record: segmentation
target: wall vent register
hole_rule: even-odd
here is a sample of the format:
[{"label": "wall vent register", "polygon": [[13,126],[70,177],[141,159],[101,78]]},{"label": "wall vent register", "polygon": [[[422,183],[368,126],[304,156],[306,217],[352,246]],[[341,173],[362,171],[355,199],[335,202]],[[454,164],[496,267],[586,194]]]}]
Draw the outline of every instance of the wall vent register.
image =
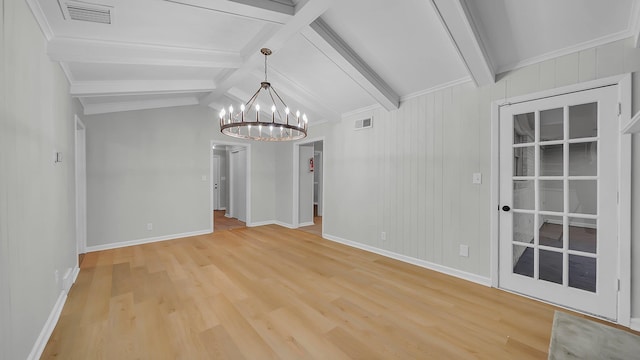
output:
[{"label": "wall vent register", "polygon": [[58,2],[64,18],[66,20],[73,20],[91,22],[105,24],[112,24],[112,17],[113,8],[110,6],[78,1],[59,1]]},{"label": "wall vent register", "polygon": [[372,126],[372,118],[365,118],[367,119],[356,120],[355,123],[355,130],[359,130],[369,128],[373,127]]}]

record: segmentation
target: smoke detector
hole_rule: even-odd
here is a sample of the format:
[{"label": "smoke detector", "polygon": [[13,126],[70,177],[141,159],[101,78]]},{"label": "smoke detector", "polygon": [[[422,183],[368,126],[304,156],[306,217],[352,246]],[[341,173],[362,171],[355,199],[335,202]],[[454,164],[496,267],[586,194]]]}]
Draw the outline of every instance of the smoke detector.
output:
[{"label": "smoke detector", "polygon": [[113,7],[108,5],[96,4],[86,2],[67,0],[68,1],[58,0],[59,5],[65,20],[72,20],[106,24],[112,24],[112,19]]}]

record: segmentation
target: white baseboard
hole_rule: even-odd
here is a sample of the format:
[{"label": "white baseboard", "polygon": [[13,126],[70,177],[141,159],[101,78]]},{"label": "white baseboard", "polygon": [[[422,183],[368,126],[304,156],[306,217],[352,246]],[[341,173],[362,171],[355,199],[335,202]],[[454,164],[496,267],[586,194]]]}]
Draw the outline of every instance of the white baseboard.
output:
[{"label": "white baseboard", "polygon": [[299,227],[302,227],[315,225],[313,221],[309,222],[299,223]]},{"label": "white baseboard", "polygon": [[371,246],[355,242],[327,234],[323,234],[323,238],[349,246],[374,253],[425,268],[469,281],[486,286],[491,287],[491,279],[474,274],[441,265],[389,251]]},{"label": "white baseboard", "polygon": [[256,227],[261,226],[270,225],[274,224],[274,221],[262,221],[258,222],[253,222],[249,224],[247,224],[247,227]]},{"label": "white baseboard", "polygon": [[91,246],[87,246],[86,249],[87,252],[92,252],[113,249],[156,242],[170,240],[187,237],[209,234],[211,233],[211,229],[203,230],[185,233],[168,235],[150,238],[139,239],[135,240],[121,242],[102,245]]},{"label": "white baseboard", "polygon": [[280,226],[291,229],[295,229],[297,227],[295,227],[291,224],[279,221],[274,221],[273,223]]},{"label": "white baseboard", "polygon": [[76,266],[73,271],[73,279],[72,283],[75,283],[79,274],[80,270],[79,266]]},{"label": "white baseboard", "polygon": [[253,222],[252,223],[247,225],[249,227],[254,227],[270,225],[278,225],[286,228],[293,229],[297,229],[291,224],[275,220],[267,220],[269,221]]},{"label": "white baseboard", "polygon": [[630,321],[630,326],[629,326],[632,330],[639,331],[640,331],[640,318],[631,318]]},{"label": "white baseboard", "polygon": [[35,360],[40,358],[51,335],[56,325],[61,313],[67,297],[66,291],[61,291],[61,292],[50,314],[33,347],[31,352],[27,358],[29,360]]}]

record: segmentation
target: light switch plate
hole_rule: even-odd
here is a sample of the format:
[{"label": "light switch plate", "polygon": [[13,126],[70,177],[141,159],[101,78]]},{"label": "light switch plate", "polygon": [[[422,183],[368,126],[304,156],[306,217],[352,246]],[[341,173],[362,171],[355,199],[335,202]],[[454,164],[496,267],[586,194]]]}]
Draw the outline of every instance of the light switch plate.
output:
[{"label": "light switch plate", "polygon": [[482,177],[481,173],[473,173],[473,175],[472,180],[473,184],[481,184],[482,182]]},{"label": "light switch plate", "polygon": [[469,246],[467,245],[460,245],[459,250],[459,255],[463,257],[468,257],[469,255]]}]

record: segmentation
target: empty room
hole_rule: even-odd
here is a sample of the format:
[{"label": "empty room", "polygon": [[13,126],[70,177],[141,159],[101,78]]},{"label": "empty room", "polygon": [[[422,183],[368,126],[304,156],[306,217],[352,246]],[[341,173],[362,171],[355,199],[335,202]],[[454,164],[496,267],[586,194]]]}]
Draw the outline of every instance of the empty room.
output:
[{"label": "empty room", "polygon": [[401,0],[0,0],[0,112],[0,360],[46,359],[632,359],[640,352],[640,0]]}]

